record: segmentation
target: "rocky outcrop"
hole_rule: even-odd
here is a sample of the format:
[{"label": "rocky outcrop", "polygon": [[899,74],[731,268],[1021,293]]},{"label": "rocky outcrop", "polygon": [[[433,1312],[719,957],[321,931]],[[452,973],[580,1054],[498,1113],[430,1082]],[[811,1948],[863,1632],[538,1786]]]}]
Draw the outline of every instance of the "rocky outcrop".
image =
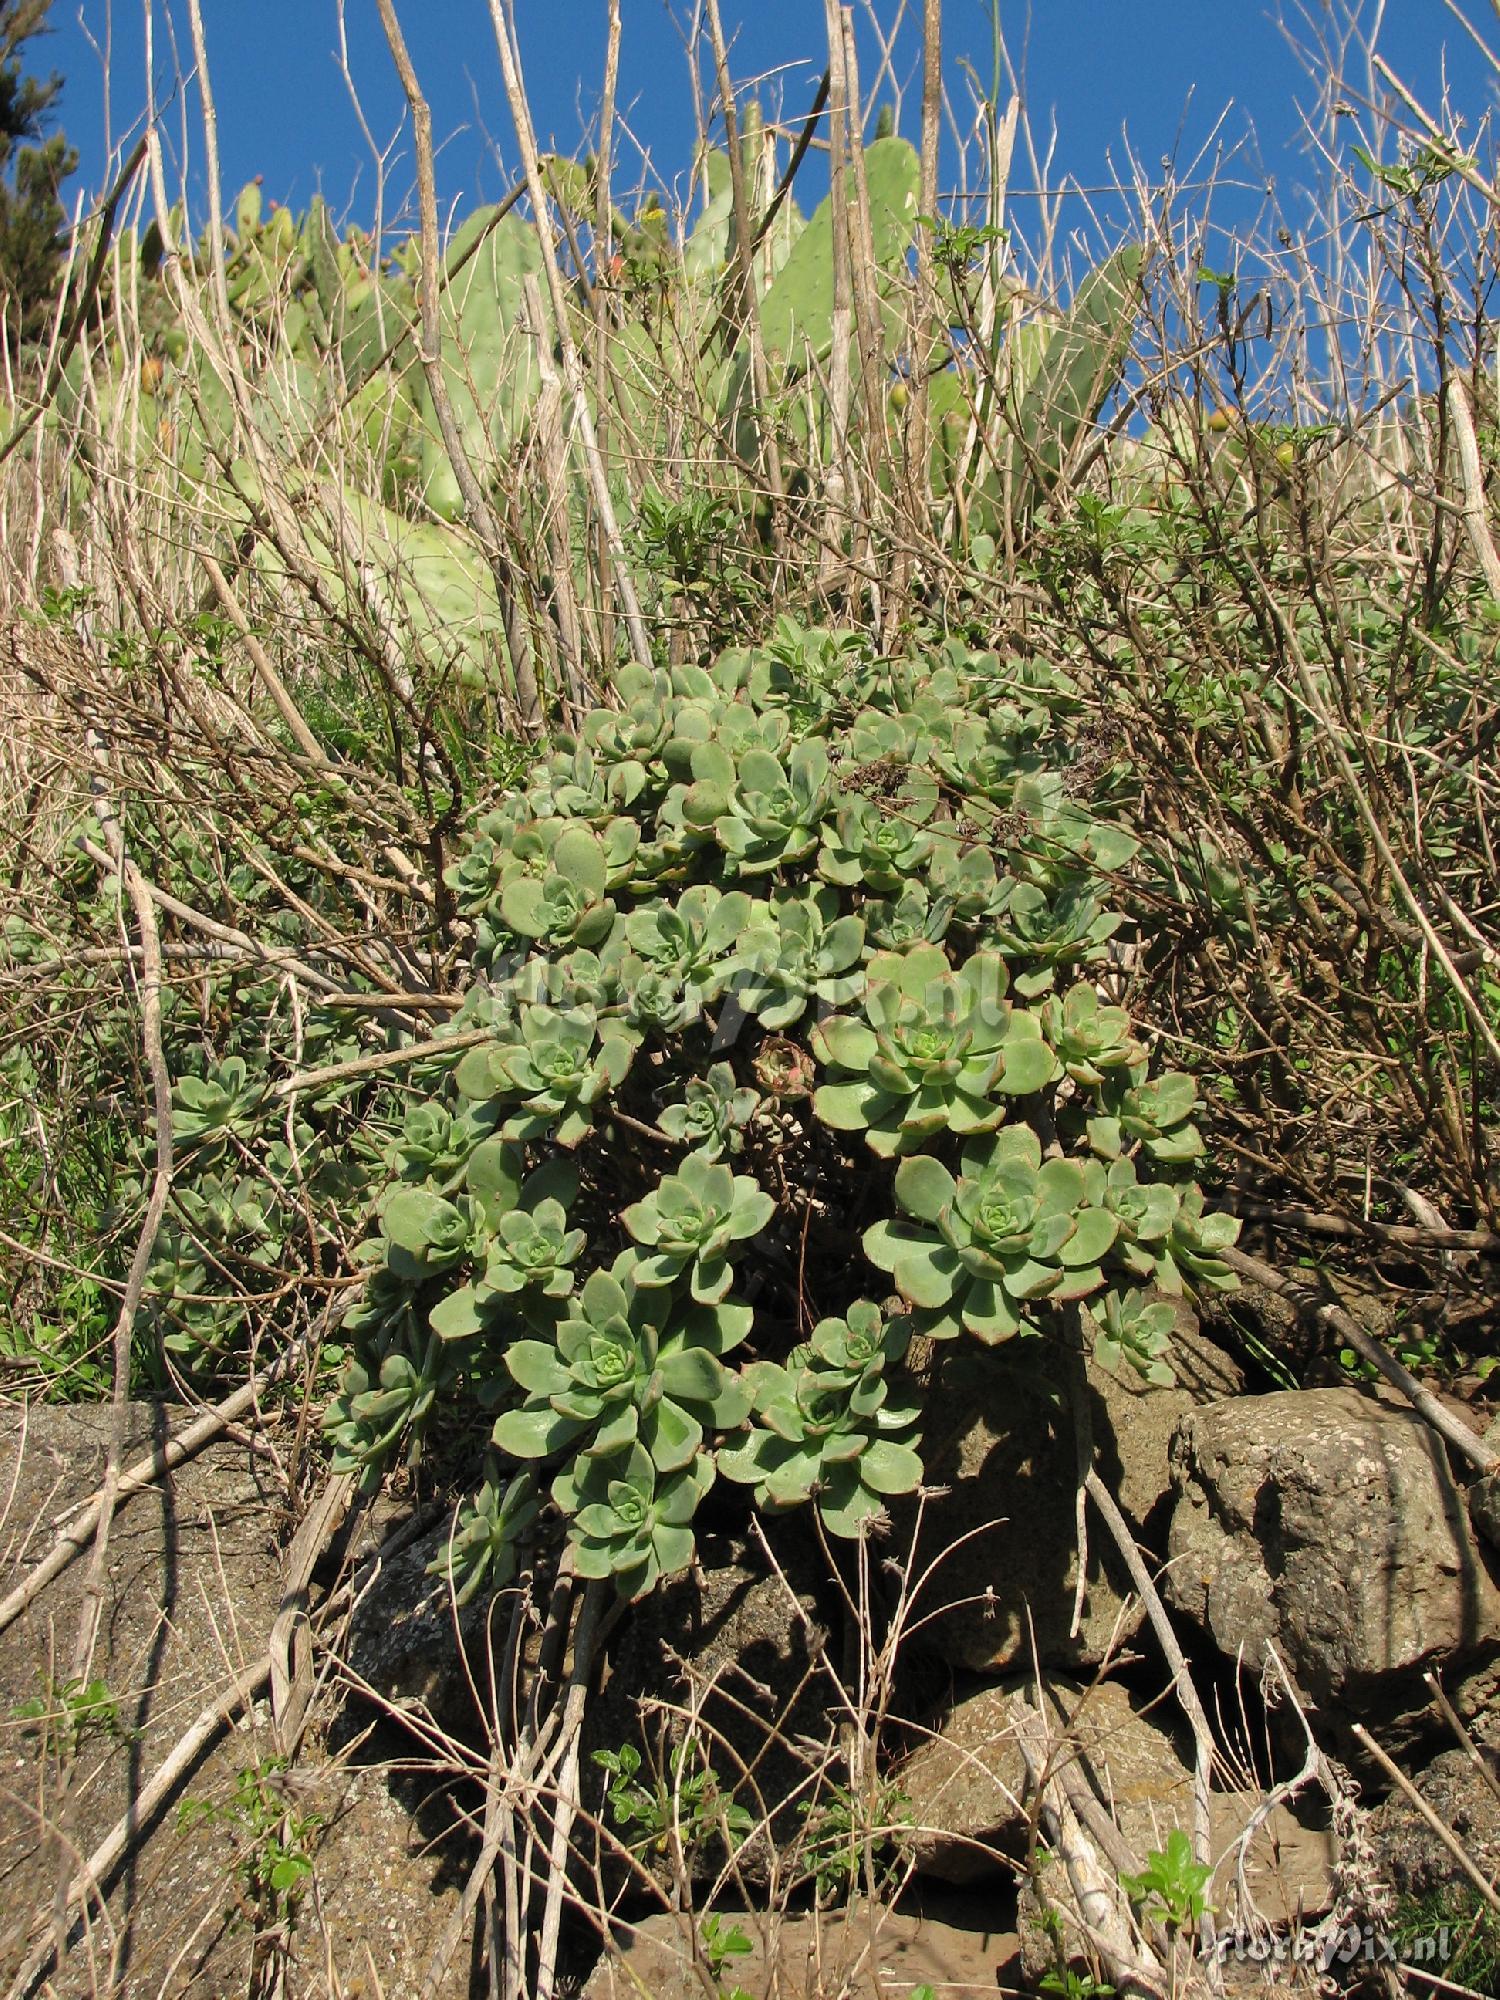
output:
[{"label": "rocky outcrop", "polygon": [[[1487,1548],[1495,1481],[1462,1490],[1420,1419],[1392,1402],[1348,1388],[1245,1397],[1236,1368],[1182,1315],[1172,1389],[1089,1373],[1096,1459],[1147,1549],[1165,1562],[1162,1587],[1224,1656],[1258,1666],[1273,1643],[1329,1732],[1343,1710],[1378,1723],[1426,1703],[1422,1668],[1437,1665],[1466,1713],[1500,1675],[1500,1597]],[[1016,1691],[1035,1699],[1029,1656],[1033,1628],[1055,1735],[1138,1861],[1194,1820],[1190,1758],[1170,1696],[1144,1700],[1138,1681],[1092,1680],[1079,1665],[1120,1650],[1130,1590],[1096,1531],[1081,1635],[1072,1640],[1075,1442],[1067,1409],[1038,1389],[1040,1350],[1010,1374],[992,1354],[945,1352],[928,1393],[930,1477],[954,1486],[927,1499],[913,1578],[937,1563],[904,1614],[941,1653],[912,1670],[921,1705],[890,1711],[932,1717],[924,1742],[891,1770],[890,1818],[911,1823],[910,1852],[925,1896],[1008,1899],[1031,1842],[1035,1805],[1007,1710]],[[727,1878],[766,1909],[745,1921],[757,1949],[726,1974],[757,1993],[792,1956],[829,1949],[839,1919],[768,1914],[809,1865],[804,1802],[835,1799],[842,1723],[866,1641],[878,1645],[905,1570],[902,1522],[868,1567],[875,1631],[861,1635],[805,1513],[766,1523],[768,1544],[731,1534],[727,1515],[704,1523],[698,1565],[622,1615],[585,1722],[579,1843],[583,1891],[626,1886],[619,1845],[589,1854],[583,1829],[608,1818],[595,1750],[637,1746],[646,1785],[690,1741],[689,1782],[711,1763],[723,1794],[749,1811],[753,1833],[729,1870],[712,1809],[686,1859],[698,1883]],[[281,1495],[244,1448],[223,1442],[125,1509],[114,1527],[99,1674],[119,1703],[119,1733],[102,1735],[75,1837],[90,1846],[232,1669],[263,1653],[280,1596]],[[317,1892],[290,1936],[291,1963],[372,1966],[387,1992],[414,1991],[457,1892],[379,1771],[319,1761],[313,1732],[288,1783],[315,1824],[307,1839]],[[121,2000],[156,1990],[189,1936],[181,1992],[206,1996],[245,1985],[250,1940],[228,1920],[243,1898],[246,1836],[233,1817],[238,1774],[267,1764],[274,1745],[260,1716],[215,1746],[186,1789],[211,1810],[194,1828],[168,1813],[150,1836],[149,1865],[112,1889],[111,1920],[123,1938]],[[459,1608],[428,1568],[447,1530],[387,1562],[346,1632],[348,1663],[386,1702],[421,1702],[456,1736],[482,1741],[490,1689],[491,1606]],[[0,1450],[19,1461],[1,1548],[14,1581],[99,1478],[108,1412],[71,1409],[0,1416]],[[13,1971],[56,1871],[30,1807],[56,1779],[43,1739],[12,1730],[0,1820],[0,1869],[7,1886],[0,1978]],[[1245,1878],[1259,1911],[1276,1923],[1326,1906],[1331,1857],[1326,1836],[1279,1808],[1251,1845]],[[73,1628],[87,1564],[77,1563],[0,1642],[0,1714],[35,1693]],[[1500,1800],[1457,1751],[1435,1762],[1418,1783],[1484,1868],[1500,1867]],[[1407,1806],[1388,1801],[1370,1829],[1386,1874],[1415,1896],[1450,1886],[1449,1858]],[[907,1941],[905,1908],[880,1917],[883,1945],[909,1984],[957,1980],[971,1945],[919,1926]],[[1215,1904],[1229,1923],[1238,1885],[1232,1849],[1259,1796],[1225,1789],[1212,1797]],[[674,1918],[646,1923],[646,1943],[702,1988]],[[642,1969],[622,1938],[588,1990],[601,1995]],[[55,1989],[80,1995],[99,1971],[80,1950]],[[132,1413],[132,1455],[167,1427],[161,1412]],[[648,1874],[667,1871],[666,1848],[638,1854]],[[980,1936],[975,1961],[993,1977],[992,1940]]]},{"label": "rocky outcrop", "polygon": [[[910,1804],[917,1864],[922,1873],[961,1885],[992,1876],[1003,1858],[1022,1860],[1029,1840],[1032,1796],[1025,1763],[1010,1724],[1009,1704],[1017,1692],[1030,1700],[1034,1684],[1022,1677],[1010,1677],[974,1691],[956,1704],[941,1728],[901,1766],[899,1782]],[[1175,1826],[1192,1823],[1192,1771],[1167,1730],[1140,1712],[1122,1684],[1108,1681],[1092,1686],[1053,1679],[1045,1692],[1054,1729],[1068,1741],[1100,1799],[1109,1802],[1125,1840],[1142,1855]]]},{"label": "rocky outcrop", "polygon": [[1500,1474],[1491,1474],[1473,1483],[1467,1495],[1470,1519],[1474,1528],[1492,1551],[1500,1552]]},{"label": "rocky outcrop", "polygon": [[[263,1772],[265,1785],[294,1792],[317,1895],[307,1895],[284,1941],[288,1987],[320,1992],[334,1973],[351,1994],[373,1978],[386,1994],[412,1993],[460,1894],[381,1771],[319,1760],[309,1744],[289,1780],[276,1773],[270,1721],[260,1706],[213,1743],[115,1878],[47,1990],[66,2000],[107,1992],[125,2000],[170,1993],[182,2000],[212,2000],[249,1989],[257,1936],[246,1918],[247,1881],[259,1840],[241,1774]],[[101,1633],[90,1670],[114,1708],[82,1741],[84,1781],[73,1794],[73,1844],[92,1851],[177,1744],[186,1725],[266,1649],[281,1597],[282,1490],[245,1446],[222,1439],[120,1509],[109,1536]],[[62,1573],[0,1638],[0,1747],[0,1987],[7,1987],[26,1955],[35,1915],[48,1916],[57,1873],[57,1848],[45,1834],[57,1805],[58,1763],[45,1731],[13,1721],[15,1706],[53,1691],[71,1649],[89,1564],[86,1555]],[[24,1578],[72,1510],[92,1496],[102,1475],[112,1416],[108,1406],[0,1408],[0,1594]],[[181,1425],[182,1413],[142,1402],[128,1410],[128,1459],[143,1455]],[[439,1991],[448,2000],[468,1991],[463,1955]],[[186,1800],[199,1809],[183,1821],[176,1808]]]},{"label": "rocky outcrop", "polygon": [[[1122,1565],[1103,1534],[1092,1535],[1082,1619],[1076,1637],[1070,1630],[1077,1575],[1075,1449],[1072,1419],[1039,1354],[1029,1349],[1014,1371],[999,1356],[960,1348],[940,1361],[928,1399],[931,1412],[924,1447],[929,1483],[944,1490],[925,1504],[913,1575],[922,1578],[918,1613],[928,1618],[923,1639],[956,1668],[999,1674],[1029,1666],[1033,1647],[1043,1667],[1065,1670],[1096,1666],[1139,1626],[1141,1613]],[[1192,1310],[1180,1304],[1171,1360],[1178,1380],[1169,1388],[1148,1384],[1126,1369],[1117,1377],[1091,1363],[1088,1370],[1096,1463],[1144,1544],[1164,1548],[1172,1434],[1186,1413],[1244,1388],[1236,1363],[1202,1335]]]},{"label": "rocky outcrop", "polygon": [[[900,1785],[910,1801],[916,1865],[923,1874],[957,1884],[976,1884],[1025,1860],[1036,1801],[1009,1722],[1009,1705],[1014,1693],[1033,1701],[1035,1685],[1018,1677],[979,1689],[958,1702],[937,1732],[900,1769]],[[1194,1809],[1190,1752],[1173,1732],[1171,1696],[1145,1706],[1121,1684],[1107,1681],[1090,1686],[1054,1680],[1045,1689],[1048,1713],[1063,1755],[1075,1757],[1090,1788],[1139,1862],[1164,1843],[1173,1828],[1191,1829]],[[1276,1807],[1250,1842],[1245,1878],[1260,1911],[1274,1918],[1320,1911],[1328,1905],[1333,1854],[1330,1838],[1283,1805]],[[1260,1794],[1218,1790],[1211,1795],[1212,1850],[1216,1858],[1228,1854],[1260,1804]],[[1214,1895],[1225,1909],[1236,1891],[1232,1864]]]},{"label": "rocky outcrop", "polygon": [[354,1675],[386,1703],[421,1705],[439,1725],[463,1740],[482,1741],[487,1727],[491,1682],[488,1654],[492,1634],[503,1638],[503,1614],[497,1614],[482,1592],[464,1606],[457,1605],[451,1584],[432,1565],[442,1557],[451,1531],[447,1520],[386,1562],[359,1600],[346,1640],[347,1661]]},{"label": "rocky outcrop", "polygon": [[[747,1949],[726,1961],[719,1991],[739,1988],[756,2000],[808,1992],[907,1995],[922,1986],[953,1996],[1013,1990],[1018,1941],[1012,1928],[1013,1903],[988,1892],[979,1898],[939,1894],[904,1901],[899,1909],[859,1903],[849,1909],[770,1916],[752,1911],[720,1918],[723,1933],[737,1927]],[[694,1960],[693,1919],[659,1912],[632,1924],[617,1924],[612,1941],[582,1990],[579,2000],[700,2000],[713,1987]]]},{"label": "rocky outcrop", "polygon": [[1167,1590],[1172,1603],[1200,1625],[1225,1655],[1258,1666],[1273,1643],[1303,1690],[1328,1709],[1356,1702],[1365,1718],[1395,1715],[1427,1704],[1421,1671],[1439,1663],[1476,1661],[1500,1648],[1500,1596],[1439,1442],[1413,1412],[1351,1387],[1236,1398],[1189,1414],[1173,1445],[1173,1474],[1178,1496],[1171,1524]]},{"label": "rocky outcrop", "polygon": [[[583,1745],[585,1805],[601,1812],[606,1777],[592,1763],[593,1752],[632,1745],[642,1753],[644,1785],[659,1773],[669,1783],[671,1751],[691,1735],[694,1760],[684,1775],[710,1765],[722,1790],[749,1813],[753,1830],[734,1858],[740,1880],[761,1884],[771,1872],[773,1850],[785,1855],[799,1837],[817,1773],[828,1763],[843,1711],[839,1686],[829,1660],[830,1634],[818,1599],[827,1586],[826,1569],[799,1516],[777,1533],[779,1574],[755,1546],[737,1538],[700,1543],[700,1562],[634,1608],[611,1647],[605,1683],[587,1708]],[[685,1857],[695,1873],[716,1875],[726,1857],[718,1839]]]},{"label": "rocky outcrop", "polygon": [[[587,1706],[581,1757],[585,1811],[609,1823],[603,1802],[608,1780],[593,1753],[633,1747],[642,1759],[640,1783],[650,1790],[658,1774],[670,1790],[672,1752],[690,1736],[695,1747],[685,1778],[710,1765],[721,1791],[748,1811],[757,1831],[736,1856],[737,1871],[746,1882],[766,1881],[774,1848],[785,1853],[796,1841],[804,1803],[838,1726],[839,1690],[825,1665],[829,1636],[817,1598],[828,1582],[819,1553],[798,1533],[807,1523],[797,1516],[779,1532],[781,1573],[744,1539],[701,1540],[698,1563],[629,1610],[609,1645],[601,1681]],[[420,1705],[440,1726],[477,1746],[485,1743],[493,1675],[489,1653],[504,1637],[483,1594],[459,1607],[446,1580],[428,1573],[448,1534],[446,1523],[389,1562],[362,1599],[347,1641],[352,1672],[385,1702]],[[694,1875],[716,1876],[726,1856],[712,1835],[685,1854]],[[620,1858],[606,1836],[604,1860]]]},{"label": "rocky outcrop", "polygon": [[[1457,1748],[1440,1753],[1414,1780],[1419,1793],[1458,1838],[1477,1867],[1492,1881],[1500,1870],[1500,1760],[1486,1752],[1484,1767],[1477,1767],[1465,1751]],[[1369,1838],[1381,1873],[1401,1896],[1423,1901],[1448,1889],[1470,1893],[1471,1879],[1414,1804],[1397,1790],[1371,1812],[1368,1824]]]}]

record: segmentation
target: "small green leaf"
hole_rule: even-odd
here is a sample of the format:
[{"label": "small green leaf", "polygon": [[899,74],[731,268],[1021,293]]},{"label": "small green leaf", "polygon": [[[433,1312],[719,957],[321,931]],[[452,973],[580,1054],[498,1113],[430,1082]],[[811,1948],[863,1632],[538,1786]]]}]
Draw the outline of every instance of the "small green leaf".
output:
[{"label": "small green leaf", "polygon": [[517,1459],[543,1458],[560,1449],[585,1427],[582,1423],[548,1409],[511,1411],[500,1415],[494,1426],[493,1441],[498,1448]]},{"label": "small green leaf", "polygon": [[956,1194],[956,1184],[947,1169],[930,1156],[920,1155],[903,1161],[895,1176],[894,1189],[897,1200],[907,1213],[923,1222],[935,1223],[945,1207],[951,1206]]},{"label": "small green leaf", "polygon": [[463,1287],[438,1303],[429,1313],[429,1326],[443,1340],[458,1340],[471,1337],[481,1332],[484,1324],[477,1307],[474,1289],[472,1285]]}]

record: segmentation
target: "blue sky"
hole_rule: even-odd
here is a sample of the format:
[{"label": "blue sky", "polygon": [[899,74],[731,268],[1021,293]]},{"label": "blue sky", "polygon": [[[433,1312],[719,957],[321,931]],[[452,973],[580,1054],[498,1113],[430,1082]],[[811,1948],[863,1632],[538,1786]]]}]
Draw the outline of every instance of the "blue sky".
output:
[{"label": "blue sky", "polygon": [[[1312,107],[1318,91],[1270,10],[1254,0],[1043,0],[1031,12],[1002,0],[1002,23],[1038,135],[1057,126],[1050,178],[1095,187],[1107,181],[1124,132],[1149,169],[1170,153],[1184,169],[1227,111],[1218,139],[1244,189],[1227,203],[1252,209],[1268,181],[1294,210],[1298,185],[1317,181],[1317,167],[1300,148],[1298,107]],[[338,212],[367,222],[373,204],[374,166],[338,63],[337,0],[202,0],[219,124],[226,199],[251,175],[262,174],[265,194],[300,208],[320,190]],[[458,215],[509,186],[517,158],[503,99],[485,0],[403,0],[401,12],[414,59],[433,106],[442,200]],[[51,36],[28,51],[28,67],[56,67],[66,78],[61,121],[82,157],[78,184],[95,191],[107,180],[106,129],[117,147],[133,140],[145,95],[143,0],[54,0]],[[632,138],[621,140],[625,186],[641,173],[643,156],[663,182],[685,187],[694,130],[683,35],[691,0],[625,0],[620,105]],[[542,144],[580,150],[598,103],[605,42],[606,0],[515,0],[523,62]],[[762,96],[798,120],[821,75],[825,49],[822,0],[721,0],[736,80],[763,77]],[[1445,68],[1457,102],[1473,116],[1490,102],[1496,77],[1441,0],[1389,0],[1379,41],[1388,61],[1429,104],[1436,104]],[[410,135],[401,128],[402,105],[372,0],[346,0],[349,67],[377,142],[395,141],[388,186],[395,203],[411,189]],[[967,122],[973,111],[964,60],[987,91],[994,68],[989,0],[946,0],[946,72],[953,104]],[[157,88],[170,94],[175,71],[169,27],[188,67],[185,0],[155,0]],[[907,93],[901,129],[916,136],[920,0],[910,0],[894,68]],[[187,177],[196,210],[203,200],[202,151],[195,99],[189,93]],[[875,38],[863,20],[859,45],[867,90],[879,65]],[[1019,156],[1012,177],[1018,223],[1035,177]],[[1303,11],[1284,9],[1306,41],[1325,0],[1307,0]],[[1467,0],[1494,48],[1500,41],[1488,0]],[[181,96],[165,120],[174,151],[181,143]],[[818,192],[816,159],[802,193],[805,207]],[[894,18],[897,0],[872,0],[882,21]],[[943,157],[946,179],[956,172],[951,139]],[[100,56],[108,48],[109,90]]]}]

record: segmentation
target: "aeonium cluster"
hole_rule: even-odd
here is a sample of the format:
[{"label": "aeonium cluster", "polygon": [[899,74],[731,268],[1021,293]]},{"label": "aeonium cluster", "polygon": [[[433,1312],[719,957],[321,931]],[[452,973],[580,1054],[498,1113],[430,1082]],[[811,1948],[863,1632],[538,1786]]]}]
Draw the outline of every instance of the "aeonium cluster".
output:
[{"label": "aeonium cluster", "polygon": [[[1173,1294],[1232,1282],[1220,1258],[1236,1227],[1204,1202],[1193,1080],[1155,1067],[1110,974],[1110,880],[1134,852],[1128,829],[1090,815],[1066,782],[1078,693],[1045,664],[941,645],[932,657],[880,662],[863,642],[781,621],[768,652],[736,651],[714,665],[623,669],[615,694],[488,811],[445,878],[472,936],[474,973],[435,1092],[412,1097],[346,1333],[346,1376],[326,1420],[339,1463],[373,1480],[396,1451],[482,1459],[482,1481],[456,1517],[447,1557],[461,1592],[496,1587],[567,1540],[576,1570],[637,1597],[688,1565],[704,1525],[750,1503],[776,1515],[810,1508],[835,1536],[859,1537],[921,1485],[923,1397],[907,1360],[914,1338],[1026,1344],[1038,1370],[1051,1366],[1047,1329],[1071,1313],[1103,1363],[1162,1380],[1169,1370]],[[233,1132],[234,1078],[192,1112]]]}]

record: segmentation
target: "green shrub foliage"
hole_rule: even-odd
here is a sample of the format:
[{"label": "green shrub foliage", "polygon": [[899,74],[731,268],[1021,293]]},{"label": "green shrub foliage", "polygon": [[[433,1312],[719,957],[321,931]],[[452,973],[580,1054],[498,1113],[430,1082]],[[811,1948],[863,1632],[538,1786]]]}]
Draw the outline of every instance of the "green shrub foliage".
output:
[{"label": "green shrub foliage", "polygon": [[[765,652],[733,650],[712,666],[622,672],[618,708],[596,711],[486,817],[447,877],[474,935],[475,984],[453,1027],[487,1035],[450,1067],[440,1096],[408,1113],[359,1304],[349,1317],[347,1379],[328,1420],[340,1465],[374,1475],[397,1447],[414,1453],[442,1413],[481,1410],[492,1427],[486,1481],[457,1519],[448,1557],[464,1592],[509,1578],[521,1537],[571,1541],[576,1568],[637,1597],[692,1560],[694,1516],[721,1476],[769,1511],[814,1506],[831,1533],[852,1538],[922,1481],[920,1391],[906,1360],[914,1337],[1029,1344],[1037,1369],[1054,1368],[1062,1314],[1072,1312],[1104,1362],[1164,1378],[1173,1315],[1159,1295],[1232,1282],[1219,1256],[1235,1225],[1204,1209],[1191,1080],[1153,1068],[1110,989],[1110,875],[1132,861],[1130,837],[1088,809],[1067,764],[1071,686],[1052,668],[945,645],[925,660],[880,661],[857,639],[782,623]],[[229,1073],[202,1087],[220,1121],[236,1116],[244,1084]]]}]

